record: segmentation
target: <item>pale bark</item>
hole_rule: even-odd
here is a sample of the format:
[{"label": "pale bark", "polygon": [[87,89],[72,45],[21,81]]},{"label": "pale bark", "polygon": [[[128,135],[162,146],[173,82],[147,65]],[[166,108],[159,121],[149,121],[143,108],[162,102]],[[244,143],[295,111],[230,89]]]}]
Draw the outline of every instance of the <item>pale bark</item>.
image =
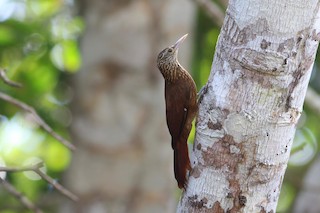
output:
[{"label": "pale bark", "polygon": [[193,169],[190,174],[187,191],[183,194],[176,212],[263,212],[276,212],[276,207],[295,132],[295,126],[300,116],[319,40],[319,0],[294,1],[288,0],[281,1],[275,0],[264,1],[258,0],[231,0],[226,15],[217,46],[210,76],[201,98],[194,149],[191,156]]},{"label": "pale bark", "polygon": [[[60,212],[94,213],[98,212],[119,213],[123,212],[140,213],[173,212],[176,206],[176,184],[173,173],[173,153],[171,147],[171,142],[165,121],[164,82],[155,62],[158,54],[163,48],[171,44],[186,33],[191,33],[195,12],[194,5],[186,0],[166,0],[162,1],[128,0],[83,0],[80,7],[85,21],[86,28],[80,43],[83,60],[82,68],[74,79],[75,97],[73,105],[73,122],[71,127],[72,133],[77,149],[74,153],[71,165],[65,176],[64,181],[80,198],[79,202],[62,205]],[[181,61],[186,67],[191,54],[191,38],[181,48]]]}]

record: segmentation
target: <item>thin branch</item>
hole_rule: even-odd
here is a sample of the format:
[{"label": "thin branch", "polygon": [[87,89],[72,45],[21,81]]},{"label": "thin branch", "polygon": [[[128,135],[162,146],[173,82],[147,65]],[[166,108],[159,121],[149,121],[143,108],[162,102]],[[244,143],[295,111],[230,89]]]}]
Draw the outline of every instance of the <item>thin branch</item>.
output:
[{"label": "thin branch", "polygon": [[9,172],[16,172],[33,171],[50,184],[57,190],[62,194],[64,195],[75,202],[79,200],[78,197],[71,192],[65,188],[55,180],[46,174],[41,171],[40,168],[42,168],[44,166],[43,162],[42,162],[35,164],[35,165],[23,167],[0,167],[0,171]]},{"label": "thin branch", "polygon": [[4,93],[0,92],[0,99],[2,99],[30,113],[34,116],[35,120],[39,126],[43,128],[43,129],[68,148],[73,151],[75,150],[75,146],[58,134],[42,119],[32,107]]},{"label": "thin branch", "polygon": [[[0,99],[8,102],[31,114],[34,118],[37,124],[56,139],[72,151],[75,150],[75,146],[54,131],[37,113],[32,107],[4,93],[0,92]],[[38,174],[43,179],[53,186],[57,190],[62,194],[74,201],[78,201],[78,197],[69,191],[51,177],[44,173],[39,169],[44,166],[43,162],[38,163],[32,166],[16,168],[10,167],[0,167],[0,171],[9,172],[17,172],[32,171]],[[11,184],[4,180],[5,179],[0,178],[0,182],[8,192],[15,196],[19,201],[29,209],[37,213],[42,213],[42,211],[37,207],[30,201],[29,201],[27,197],[23,196],[21,192],[17,191]],[[0,68],[0,78],[7,84],[14,87],[22,87],[22,85],[18,83],[11,81],[6,75],[6,71]]]},{"label": "thin branch", "polygon": [[15,82],[11,81],[6,75],[6,71],[5,69],[1,69],[0,67],[0,77],[4,82],[5,83],[9,85],[10,86],[19,88],[22,87],[22,84]]},{"label": "thin branch", "polygon": [[65,188],[55,180],[46,174],[41,171],[40,168],[35,168],[33,171],[35,172],[45,180],[49,183],[57,190],[62,194],[69,198],[70,199],[76,202],[80,199],[74,194]]},{"label": "thin branch", "polygon": [[25,196],[20,192],[13,186],[8,182],[1,178],[0,177],[0,182],[3,186],[5,190],[6,190],[11,194],[18,200],[27,208],[36,213],[42,213],[44,212],[35,205]]},{"label": "thin branch", "polygon": [[31,166],[19,167],[1,167],[0,165],[0,171],[7,172],[20,172],[29,171],[33,171],[37,168],[42,168],[44,166],[43,162],[40,162],[36,164]]},{"label": "thin branch", "polygon": [[224,19],[224,11],[222,11],[218,5],[214,2],[210,0],[193,0],[193,1],[200,6],[208,15],[212,20],[215,23],[219,26],[222,26]]},{"label": "thin branch", "polygon": [[319,115],[320,115],[320,95],[310,87],[309,87],[306,94],[305,100],[305,104],[309,107],[316,113]]}]

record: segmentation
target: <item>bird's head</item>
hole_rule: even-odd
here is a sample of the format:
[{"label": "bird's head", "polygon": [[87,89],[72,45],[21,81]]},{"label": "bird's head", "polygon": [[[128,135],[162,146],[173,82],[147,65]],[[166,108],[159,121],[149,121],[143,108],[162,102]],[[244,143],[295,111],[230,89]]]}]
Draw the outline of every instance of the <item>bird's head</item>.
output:
[{"label": "bird's head", "polygon": [[178,63],[177,58],[178,50],[182,42],[184,41],[188,34],[186,34],[180,38],[175,44],[166,48],[159,53],[157,60],[157,65],[161,72],[163,69],[167,69],[171,67],[170,66],[175,64]]}]

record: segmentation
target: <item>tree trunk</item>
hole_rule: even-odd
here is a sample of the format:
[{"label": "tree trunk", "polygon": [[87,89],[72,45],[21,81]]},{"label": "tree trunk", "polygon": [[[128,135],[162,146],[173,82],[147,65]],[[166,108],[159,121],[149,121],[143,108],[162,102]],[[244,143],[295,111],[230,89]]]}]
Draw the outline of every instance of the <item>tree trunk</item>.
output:
[{"label": "tree trunk", "polygon": [[319,29],[319,0],[294,1],[286,0],[282,1],[274,0],[267,1],[253,0],[230,0],[226,15],[217,46],[210,76],[207,84],[200,99],[200,107],[197,124],[196,138],[192,155],[192,166],[187,189],[180,201],[176,212],[227,212],[231,213],[240,212],[276,212],[276,207],[284,174],[286,168],[295,131],[295,127],[302,111],[302,107],[320,36]]},{"label": "tree trunk", "polygon": [[[83,60],[82,68],[74,79],[75,97],[73,104],[73,122],[71,127],[72,133],[77,149],[74,153],[71,165],[64,179],[67,186],[80,197],[80,202],[62,205],[61,212],[75,212],[79,213],[102,212],[114,213],[129,212],[135,213],[166,212],[173,212],[176,206],[175,190],[176,186],[173,173],[173,153],[171,149],[171,142],[165,121],[164,84],[163,79],[155,64],[157,55],[163,48],[172,43],[184,34],[191,31],[195,13],[195,8],[190,2],[182,0],[148,1],[140,0],[115,0],[111,1],[99,0],[84,0],[79,3],[86,25],[86,29],[80,42]],[[181,53],[185,65],[191,53],[191,40],[189,39],[184,46]],[[176,15],[183,13],[183,17]]]}]

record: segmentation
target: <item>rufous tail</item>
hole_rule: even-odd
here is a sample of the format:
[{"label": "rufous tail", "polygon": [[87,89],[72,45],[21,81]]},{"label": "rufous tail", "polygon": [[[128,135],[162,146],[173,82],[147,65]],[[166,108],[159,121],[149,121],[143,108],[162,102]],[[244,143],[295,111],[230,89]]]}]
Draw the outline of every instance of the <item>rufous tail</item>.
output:
[{"label": "rufous tail", "polygon": [[187,176],[187,170],[189,170],[191,169],[188,151],[188,147],[187,142],[186,140],[182,141],[178,141],[174,150],[174,171],[175,179],[177,180],[178,186],[179,188],[183,188],[186,189],[187,179],[186,174]]}]

